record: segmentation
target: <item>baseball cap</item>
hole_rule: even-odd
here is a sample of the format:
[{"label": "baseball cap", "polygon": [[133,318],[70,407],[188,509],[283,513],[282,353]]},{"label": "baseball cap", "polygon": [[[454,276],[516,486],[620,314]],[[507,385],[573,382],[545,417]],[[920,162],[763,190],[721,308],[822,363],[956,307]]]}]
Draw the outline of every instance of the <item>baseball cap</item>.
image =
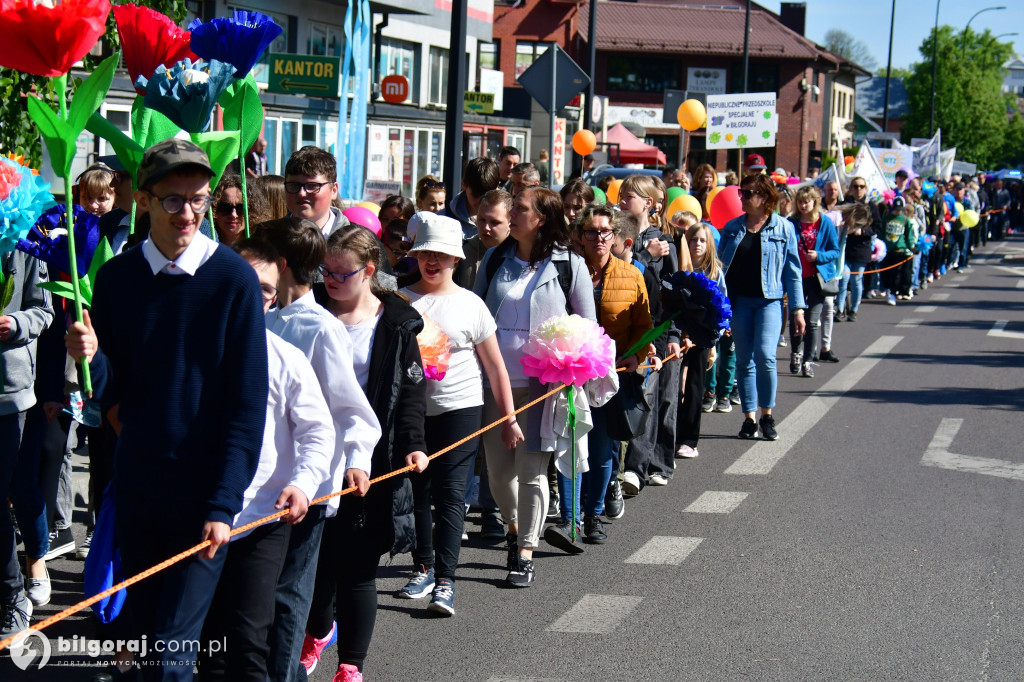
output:
[{"label": "baseball cap", "polygon": [[97,162],[107,166],[113,171],[118,172],[122,172],[127,170],[116,154],[111,154],[97,157]]},{"label": "baseball cap", "polygon": [[766,164],[764,159],[761,155],[755,154],[750,154],[745,158],[744,166],[749,169],[756,170],[766,170]]},{"label": "baseball cap", "polygon": [[410,254],[419,251],[432,251],[449,255],[461,259],[465,259],[465,254],[462,246],[463,234],[461,224],[456,219],[430,212],[422,211],[414,214],[409,220],[408,231],[414,231],[416,235],[416,244],[409,250]]},{"label": "baseball cap", "polygon": [[895,211],[902,210],[905,206],[905,201],[902,197],[898,196],[893,199],[892,204],[892,209]]},{"label": "baseball cap", "polygon": [[138,169],[138,180],[137,185],[140,189],[144,189],[157,182],[170,172],[190,166],[206,171],[212,178],[214,174],[208,156],[199,146],[190,141],[176,138],[171,138],[155,144],[146,150]]}]

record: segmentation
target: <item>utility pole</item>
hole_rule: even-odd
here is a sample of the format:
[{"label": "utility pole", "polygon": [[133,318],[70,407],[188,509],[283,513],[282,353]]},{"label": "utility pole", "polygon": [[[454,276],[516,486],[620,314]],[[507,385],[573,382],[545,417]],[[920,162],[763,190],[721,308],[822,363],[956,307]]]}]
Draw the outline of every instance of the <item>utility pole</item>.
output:
[{"label": "utility pole", "polygon": [[884,132],[888,132],[887,129],[889,117],[890,82],[891,74],[893,39],[895,10],[896,0],[892,0],[892,4],[889,43],[888,58],[886,74],[886,78],[882,128]]},{"label": "utility pole", "polygon": [[447,78],[447,93],[446,128],[443,175],[449,194],[453,196],[459,192],[461,187],[463,146],[463,123],[464,91],[467,81],[467,66],[465,57],[467,37],[467,18],[468,0],[451,0],[452,19],[450,36],[449,59]]},{"label": "utility pole", "polygon": [[932,69],[932,77],[929,136],[930,138],[934,136],[935,128],[935,109],[937,81],[937,56],[938,28],[939,12],[941,0],[936,0],[936,12],[935,25],[933,34]]}]

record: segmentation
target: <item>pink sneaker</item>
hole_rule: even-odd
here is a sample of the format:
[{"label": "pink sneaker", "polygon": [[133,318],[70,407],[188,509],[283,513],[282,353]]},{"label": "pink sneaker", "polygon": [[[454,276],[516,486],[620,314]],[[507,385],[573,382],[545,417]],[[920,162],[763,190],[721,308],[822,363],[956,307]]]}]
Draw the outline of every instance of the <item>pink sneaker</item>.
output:
[{"label": "pink sneaker", "polygon": [[349,664],[341,664],[336,674],[333,679],[333,682],[363,682],[363,677],[356,666]]},{"label": "pink sneaker", "polygon": [[313,637],[307,632],[305,635],[300,656],[300,661],[304,667],[308,675],[312,673],[316,667],[324,650],[333,644],[337,642],[337,627],[336,623],[332,623],[332,629],[329,635],[325,638],[321,640]]}]

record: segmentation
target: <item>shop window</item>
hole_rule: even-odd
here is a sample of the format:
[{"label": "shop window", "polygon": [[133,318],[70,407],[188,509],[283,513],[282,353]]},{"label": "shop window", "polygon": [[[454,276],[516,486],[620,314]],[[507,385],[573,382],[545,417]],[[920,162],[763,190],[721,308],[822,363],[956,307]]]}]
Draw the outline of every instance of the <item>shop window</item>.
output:
[{"label": "shop window", "polygon": [[682,89],[682,66],[678,60],[647,57],[636,57],[624,55],[609,55],[607,62],[607,89],[611,91],[646,92],[659,93],[669,89]]},{"label": "shop window", "polygon": [[480,69],[500,70],[500,40],[496,39],[490,43],[478,43],[478,64]]},{"label": "shop window", "polygon": [[407,79],[410,85],[410,95],[404,103],[414,103],[418,101],[419,70],[418,47],[415,43],[388,38],[383,38],[381,48],[381,61],[382,77],[389,75],[402,75]]},{"label": "shop window", "polygon": [[448,49],[431,46],[429,50],[429,103],[443,105],[447,103],[447,82],[449,55]]},{"label": "shop window", "polygon": [[342,57],[345,43],[342,27],[324,23],[309,21],[309,34],[307,40],[307,54],[319,56],[333,56]]}]

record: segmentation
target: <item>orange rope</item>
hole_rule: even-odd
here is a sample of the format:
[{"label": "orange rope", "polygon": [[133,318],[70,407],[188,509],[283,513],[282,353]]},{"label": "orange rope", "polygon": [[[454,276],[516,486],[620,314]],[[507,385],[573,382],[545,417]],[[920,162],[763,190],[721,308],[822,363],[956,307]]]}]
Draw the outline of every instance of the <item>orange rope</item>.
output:
[{"label": "orange rope", "polygon": [[865,271],[861,273],[851,273],[854,274],[861,274],[859,275],[873,274],[889,270],[900,266],[909,261],[913,259],[913,254],[911,256],[896,264],[879,269],[870,271]]},{"label": "orange rope", "polygon": [[[61,611],[32,626],[33,630],[40,631],[88,607],[185,559],[210,546],[211,542],[206,540],[167,559],[99,593]],[[511,414],[501,418],[429,456],[428,461],[441,456],[493,428],[562,390],[567,385],[562,384],[517,409]],[[280,511],[231,530],[230,536],[234,536],[289,514],[287,509]],[[333,498],[354,492],[358,489],[354,486],[311,500],[310,506],[324,502]],[[410,465],[370,480],[370,485],[411,471],[415,468]],[[8,647],[18,636],[17,634],[0,641],[0,651]],[[651,368],[655,365],[643,365],[636,369]],[[675,356],[670,354],[665,360],[670,360]],[[617,368],[617,372],[624,371],[624,368]]]}]

